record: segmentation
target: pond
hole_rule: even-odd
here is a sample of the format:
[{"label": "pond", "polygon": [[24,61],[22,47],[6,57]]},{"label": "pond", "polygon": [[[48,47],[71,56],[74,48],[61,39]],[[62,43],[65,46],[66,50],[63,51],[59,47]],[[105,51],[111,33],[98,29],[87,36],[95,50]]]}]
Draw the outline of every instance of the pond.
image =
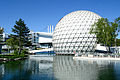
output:
[{"label": "pond", "polygon": [[118,61],[103,61],[97,60],[99,61],[85,60],[73,60],[73,56],[53,55],[44,55],[40,56],[34,56],[28,59],[21,61],[10,62],[5,64],[0,64],[0,80],[120,80],[120,62]]}]

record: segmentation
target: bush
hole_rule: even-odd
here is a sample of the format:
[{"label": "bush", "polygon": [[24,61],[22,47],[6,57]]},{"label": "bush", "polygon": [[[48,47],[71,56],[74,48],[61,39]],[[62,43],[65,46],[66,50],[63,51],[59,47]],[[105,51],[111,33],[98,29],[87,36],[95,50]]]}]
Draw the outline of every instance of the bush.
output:
[{"label": "bush", "polygon": [[19,51],[17,50],[15,50],[14,53],[14,55],[19,55]]},{"label": "bush", "polygon": [[28,54],[28,51],[24,49],[24,50],[21,51],[21,53],[22,55],[27,54]]}]

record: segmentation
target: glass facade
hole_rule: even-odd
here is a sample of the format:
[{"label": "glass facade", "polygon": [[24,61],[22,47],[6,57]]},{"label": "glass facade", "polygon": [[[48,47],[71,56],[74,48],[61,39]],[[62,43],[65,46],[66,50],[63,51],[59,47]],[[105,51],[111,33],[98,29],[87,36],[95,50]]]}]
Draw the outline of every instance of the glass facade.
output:
[{"label": "glass facade", "polygon": [[53,47],[54,51],[58,54],[72,54],[77,53],[81,54],[86,53],[90,53],[94,51],[97,43],[96,44],[96,39],[94,34],[90,34],[90,32],[89,34],[91,26],[100,18],[101,18],[100,16],[92,12],[88,11],[74,11],[76,12],[71,12],[71,13],[63,17],[58,23],[55,28],[53,35]]}]

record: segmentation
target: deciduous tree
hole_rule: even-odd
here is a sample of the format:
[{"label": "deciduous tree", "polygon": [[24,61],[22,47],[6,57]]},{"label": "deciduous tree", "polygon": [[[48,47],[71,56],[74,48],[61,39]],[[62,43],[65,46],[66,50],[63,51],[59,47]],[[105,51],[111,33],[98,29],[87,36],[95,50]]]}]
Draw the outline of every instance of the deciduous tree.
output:
[{"label": "deciduous tree", "polygon": [[114,22],[109,22],[107,18],[99,18],[101,19],[97,19],[99,20],[93,24],[91,29],[90,32],[91,34],[95,34],[96,35],[97,43],[99,43],[105,46],[108,52],[110,52],[110,47],[114,45],[112,44],[115,44],[115,40],[118,35],[119,29],[119,21],[120,19],[117,18],[117,20],[116,18]]},{"label": "deciduous tree", "polygon": [[18,39],[15,35],[11,35],[9,39],[6,41],[6,45],[10,46],[11,49],[15,51],[16,49],[17,51],[18,47],[19,43],[18,45],[19,41]]}]

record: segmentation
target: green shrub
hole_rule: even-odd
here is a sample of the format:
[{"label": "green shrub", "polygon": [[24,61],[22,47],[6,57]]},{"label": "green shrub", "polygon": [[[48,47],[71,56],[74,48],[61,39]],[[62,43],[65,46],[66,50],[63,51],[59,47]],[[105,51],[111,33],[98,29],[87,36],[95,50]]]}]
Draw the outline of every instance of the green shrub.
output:
[{"label": "green shrub", "polygon": [[19,51],[17,50],[15,50],[14,53],[14,55],[19,55]]},{"label": "green shrub", "polygon": [[28,54],[28,51],[24,49],[24,50],[21,51],[21,55]]}]

